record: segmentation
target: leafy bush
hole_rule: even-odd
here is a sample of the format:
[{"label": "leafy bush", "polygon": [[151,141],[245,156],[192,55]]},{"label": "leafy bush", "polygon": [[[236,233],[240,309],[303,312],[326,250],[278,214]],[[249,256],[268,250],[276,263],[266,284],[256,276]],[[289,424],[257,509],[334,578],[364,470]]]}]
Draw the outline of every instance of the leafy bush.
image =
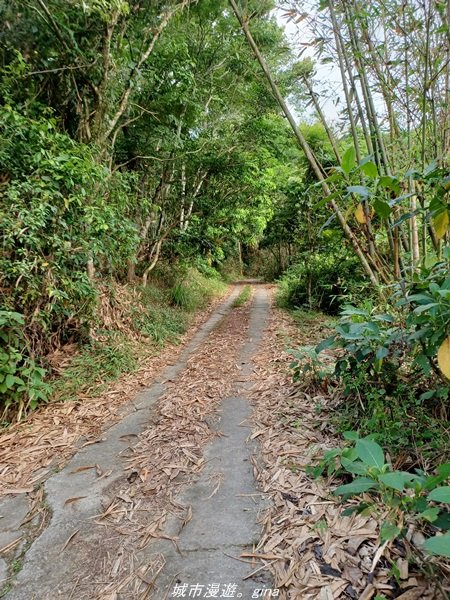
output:
[{"label": "leafy bush", "polygon": [[1,421],[8,417],[8,412],[13,410],[19,418],[30,409],[34,409],[39,402],[48,402],[51,386],[43,380],[47,372],[37,365],[33,359],[29,357],[23,332],[24,316],[15,312],[1,310],[0,315],[0,392],[1,396],[0,407]]},{"label": "leafy bush", "polygon": [[387,448],[407,449],[412,456],[418,452],[433,453],[445,444],[445,419],[432,413],[439,408],[432,398],[448,394],[448,387],[440,385],[439,391],[431,393],[427,391],[437,383],[436,376],[432,377],[428,358],[423,365],[424,351],[418,335],[422,323],[416,323],[414,310],[407,318],[401,313],[378,313],[372,308],[356,308],[348,305],[343,310],[339,321],[335,328],[335,334],[318,345],[316,349],[317,354],[330,347],[340,350],[335,366],[334,375],[342,391],[343,400],[340,405],[336,418],[338,429],[343,430],[357,427],[361,432],[378,434]]},{"label": "leafy bush", "polygon": [[328,254],[316,252],[303,257],[285,271],[279,282],[278,302],[280,306],[289,308],[306,306],[310,309],[320,310],[329,314],[337,314],[343,303],[348,302],[358,302],[368,290],[356,258],[344,250],[341,252]]},{"label": "leafy bush", "polygon": [[[409,339],[410,346],[415,349],[415,364],[428,376],[432,371],[439,372],[436,366],[435,358],[439,348],[450,332],[450,286],[449,263],[448,259],[436,263],[431,268],[423,267],[420,273],[415,274],[408,291],[405,295],[398,294],[398,306],[409,308],[409,313],[406,319],[406,325],[410,328],[411,332]],[[443,387],[440,391],[436,390],[436,395],[445,399],[450,391],[449,387]]]},{"label": "leafy bush", "polygon": [[[381,447],[371,437],[360,438],[355,431],[347,431],[344,436],[351,443],[343,448],[328,451],[319,465],[309,471],[317,478],[325,471],[329,474],[350,476],[352,482],[338,486],[334,494],[347,498],[367,493],[362,502],[344,511],[343,515],[347,516],[355,512],[370,512],[377,513],[380,502],[389,509],[388,519],[381,525],[380,531],[382,543],[402,536],[406,529],[405,517],[430,524],[429,528],[434,533],[444,530],[450,530],[450,513],[446,505],[450,505],[450,486],[440,485],[450,478],[450,463],[440,464],[433,475],[428,475],[422,470],[417,469],[413,472],[394,470],[387,461]],[[424,547],[428,552],[444,556],[450,557],[450,532],[443,535],[434,535],[425,541]]]},{"label": "leafy bush", "polygon": [[124,267],[137,242],[137,231],[127,216],[133,201],[130,184],[132,176],[111,175],[97,159],[94,149],[75,142],[57,131],[56,123],[46,115],[41,118],[24,115],[8,106],[2,106],[0,110],[0,172],[6,181],[0,188],[0,232],[3,250],[0,262],[2,304],[10,310],[24,314],[27,335],[36,350],[46,351],[77,334],[92,320],[96,303],[96,288],[87,276],[87,263],[91,258],[97,270],[107,271]]}]

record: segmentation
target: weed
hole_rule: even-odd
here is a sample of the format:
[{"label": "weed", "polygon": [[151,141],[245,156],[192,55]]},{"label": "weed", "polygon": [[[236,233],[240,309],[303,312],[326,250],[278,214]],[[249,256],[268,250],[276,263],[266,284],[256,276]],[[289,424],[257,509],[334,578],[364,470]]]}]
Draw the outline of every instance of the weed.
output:
[{"label": "weed", "polygon": [[233,307],[236,308],[242,306],[248,302],[251,296],[251,286],[247,285],[242,290],[238,296],[237,296],[233,302]]},{"label": "weed", "polygon": [[18,558],[14,560],[13,560],[11,564],[11,570],[14,575],[16,575],[22,570],[23,566],[23,558]]},{"label": "weed", "polygon": [[130,341],[122,334],[116,331],[104,331],[103,336],[105,341],[95,341],[83,347],[82,351],[74,357],[68,368],[64,370],[54,385],[55,397],[64,400],[75,400],[80,394],[93,396],[99,393],[105,388],[105,384],[118,378],[122,373],[135,371],[137,364],[137,357]]},{"label": "weed", "polygon": [[214,297],[224,292],[226,288],[225,284],[221,279],[215,278],[208,278],[197,271],[193,269],[188,269],[172,287],[169,291],[170,300],[172,304],[188,312],[192,312],[203,307]]},{"label": "weed", "polygon": [[4,586],[0,591],[0,599],[5,597],[12,589],[12,584],[10,583],[8,583],[4,585]]}]

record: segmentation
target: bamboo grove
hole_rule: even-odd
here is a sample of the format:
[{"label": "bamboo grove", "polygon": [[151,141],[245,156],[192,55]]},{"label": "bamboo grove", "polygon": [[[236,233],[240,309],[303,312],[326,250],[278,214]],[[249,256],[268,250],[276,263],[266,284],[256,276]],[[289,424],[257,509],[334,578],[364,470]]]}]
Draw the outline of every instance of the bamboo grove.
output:
[{"label": "bamboo grove", "polygon": [[[352,147],[341,157],[332,127],[321,108],[320,93],[316,93],[314,65],[309,61],[298,62],[293,67],[327,133],[335,155],[336,166],[328,170],[318,161],[298,127],[252,36],[249,22],[234,0],[229,1],[280,105],[290,124],[321,186],[326,199],[352,245],[372,283],[390,284],[410,275],[429,254],[439,257],[448,241],[449,221],[447,199],[450,182],[448,169],[450,146],[449,64],[450,56],[450,8],[446,2],[333,2],[322,2],[318,10],[297,2],[285,3],[285,18],[298,24],[306,21],[315,38],[311,41],[299,42],[301,47],[314,46],[318,58],[334,64],[340,73],[345,119],[351,133]],[[349,197],[353,202],[353,220],[348,213]]]}]

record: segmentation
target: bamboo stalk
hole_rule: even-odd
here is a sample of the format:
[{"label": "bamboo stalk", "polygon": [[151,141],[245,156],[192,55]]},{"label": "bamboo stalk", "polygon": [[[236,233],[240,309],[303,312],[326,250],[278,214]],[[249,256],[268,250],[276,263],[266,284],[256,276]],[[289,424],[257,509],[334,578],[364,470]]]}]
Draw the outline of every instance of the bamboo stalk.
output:
[{"label": "bamboo stalk", "polygon": [[360,246],[358,241],[347,223],[345,218],[335,200],[331,197],[331,192],[324,178],[322,169],[315,158],[307,141],[297,126],[295,120],[277,86],[272,76],[268,66],[257,45],[248,27],[247,23],[242,17],[235,1],[236,0],[229,0],[231,6],[239,22],[249,44],[262,69],[267,80],[296,137],[298,142],[304,153],[311,167],[322,187],[325,196],[329,197],[330,205],[335,213],[345,235],[351,243],[364,269],[373,285],[378,285],[379,281],[377,276],[369,264]]}]

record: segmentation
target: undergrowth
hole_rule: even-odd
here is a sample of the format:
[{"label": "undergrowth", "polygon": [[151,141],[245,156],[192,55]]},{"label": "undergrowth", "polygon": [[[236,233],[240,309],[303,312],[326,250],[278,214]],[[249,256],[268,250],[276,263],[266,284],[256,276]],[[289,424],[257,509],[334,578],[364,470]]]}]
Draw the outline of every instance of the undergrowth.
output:
[{"label": "undergrowth", "polygon": [[62,359],[69,363],[63,368],[55,368],[50,359],[43,362],[43,368],[36,366],[32,361],[23,358],[23,341],[16,332],[16,319],[20,325],[21,316],[14,313],[5,314],[11,322],[10,330],[4,329],[4,343],[8,342],[9,354],[0,351],[0,380],[9,394],[3,396],[3,425],[7,426],[9,422],[20,419],[43,402],[58,401],[72,401],[101,394],[111,382],[117,379],[123,374],[135,371],[143,357],[156,354],[166,343],[176,343],[187,329],[195,312],[203,308],[215,297],[224,293],[226,285],[215,271],[207,276],[192,268],[173,268],[161,267],[146,287],[120,286],[111,282],[102,284],[99,288],[99,297],[96,316],[90,331],[83,342],[80,341],[73,357],[69,358],[61,348]]},{"label": "undergrowth", "polygon": [[134,371],[137,367],[139,354],[135,344],[122,333],[115,331],[105,331],[102,340],[96,340],[82,347],[81,351],[73,358],[70,364],[53,383],[53,398],[59,400],[72,401],[84,396],[92,397],[101,393],[109,382],[115,380],[122,374]]},{"label": "undergrowth", "polygon": [[176,306],[188,312],[192,312],[200,309],[206,306],[211,299],[224,293],[226,285],[216,271],[214,275],[209,277],[194,269],[181,266],[179,270],[177,279],[173,284],[169,291],[169,297],[172,305]]},{"label": "undergrowth", "polygon": [[246,285],[235,299],[233,302],[233,307],[237,308],[238,307],[242,306],[247,303],[251,296],[251,286],[247,285]]},{"label": "undergrowth", "polygon": [[315,347],[294,349],[293,379],[309,393],[313,390],[325,397],[331,422],[336,432],[343,434],[342,447],[327,451],[321,462],[310,469],[310,474],[339,477],[343,483],[334,492],[345,500],[355,496],[361,503],[351,509],[378,517],[380,509],[387,511],[388,519],[380,525],[381,543],[396,539],[402,542],[412,521],[419,522],[427,538],[423,546],[427,553],[450,558],[450,453],[450,421],[448,411],[450,388],[448,377],[448,354],[450,322],[450,278],[448,274],[448,260],[444,259],[430,268],[422,268],[405,287],[396,289],[390,299],[382,298],[376,303],[367,300],[357,307],[345,305],[331,335]]}]

